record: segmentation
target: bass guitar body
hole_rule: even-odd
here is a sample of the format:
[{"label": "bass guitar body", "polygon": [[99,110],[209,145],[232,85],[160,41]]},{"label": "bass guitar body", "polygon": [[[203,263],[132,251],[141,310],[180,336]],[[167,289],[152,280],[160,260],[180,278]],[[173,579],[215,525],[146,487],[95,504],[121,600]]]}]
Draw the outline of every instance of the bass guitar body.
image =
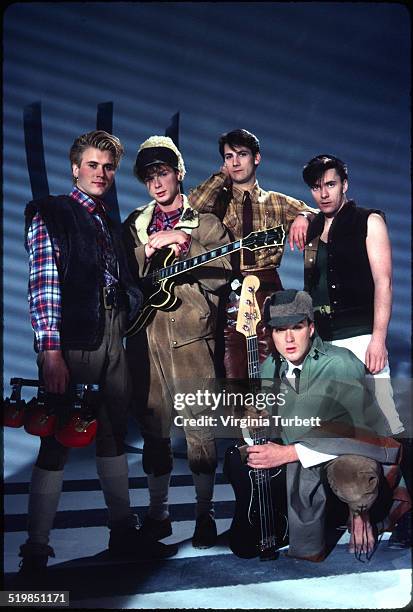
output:
[{"label": "bass guitar body", "polygon": [[[242,558],[253,558],[258,556],[263,560],[276,559],[279,555],[279,549],[288,544],[288,524],[285,488],[285,468],[276,468],[263,471],[258,476],[262,480],[257,482],[257,471],[252,469],[242,460],[239,448],[235,445],[226,450],[224,465],[224,473],[234,490],[236,501],[236,509],[229,532],[229,546],[235,555]],[[263,475],[267,481],[262,482]]]}]

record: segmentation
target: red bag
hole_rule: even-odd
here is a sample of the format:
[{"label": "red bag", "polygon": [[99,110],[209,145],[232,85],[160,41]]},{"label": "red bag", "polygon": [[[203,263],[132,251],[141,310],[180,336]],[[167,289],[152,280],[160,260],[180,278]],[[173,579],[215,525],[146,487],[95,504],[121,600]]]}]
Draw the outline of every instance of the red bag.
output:
[{"label": "red bag", "polygon": [[14,400],[11,398],[6,398],[3,405],[3,425],[6,426],[16,428],[23,426],[25,413],[26,408],[27,408],[25,400],[12,401]]},{"label": "red bag", "polygon": [[54,435],[57,423],[57,419],[56,415],[52,409],[48,407],[44,397],[44,392],[39,388],[39,393],[37,398],[33,398],[29,403],[25,412],[24,423],[24,427],[27,433],[42,437]]},{"label": "red bag", "polygon": [[75,389],[75,399],[71,416],[68,422],[55,433],[55,438],[63,445],[67,447],[83,447],[89,445],[94,439],[96,435],[98,423],[95,414],[95,409],[99,400],[99,386],[92,384],[76,384]]}]

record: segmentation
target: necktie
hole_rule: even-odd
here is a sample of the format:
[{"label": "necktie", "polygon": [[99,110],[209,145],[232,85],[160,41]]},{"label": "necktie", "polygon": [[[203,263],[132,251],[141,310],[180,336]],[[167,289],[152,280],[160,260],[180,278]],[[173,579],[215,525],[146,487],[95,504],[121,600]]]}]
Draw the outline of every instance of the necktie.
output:
[{"label": "necktie", "polygon": [[[248,191],[244,191],[243,212],[243,237],[245,237],[253,231],[253,221],[252,204],[250,194]],[[243,252],[243,261],[244,265],[250,266],[255,264],[255,256],[254,252],[244,249]]]},{"label": "necktie", "polygon": [[300,368],[294,368],[292,371],[295,377],[294,383],[296,392],[299,393],[299,384],[300,380],[301,370]]}]

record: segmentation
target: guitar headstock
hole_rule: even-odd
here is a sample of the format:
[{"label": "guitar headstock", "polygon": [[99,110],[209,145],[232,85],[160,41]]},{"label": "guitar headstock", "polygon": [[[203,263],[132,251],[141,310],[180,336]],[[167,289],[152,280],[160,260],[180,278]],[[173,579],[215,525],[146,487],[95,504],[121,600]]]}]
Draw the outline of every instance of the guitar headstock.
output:
[{"label": "guitar headstock", "polygon": [[256,293],[260,285],[259,279],[253,275],[248,275],[243,280],[240,298],[239,307],[236,326],[236,330],[248,338],[249,337],[256,335],[256,327],[261,318],[260,309],[256,297]]},{"label": "guitar headstock", "polygon": [[275,227],[250,233],[249,235],[242,239],[242,248],[247,248],[252,251],[262,248],[274,246],[283,246],[285,239],[285,231],[283,225],[280,225]]}]

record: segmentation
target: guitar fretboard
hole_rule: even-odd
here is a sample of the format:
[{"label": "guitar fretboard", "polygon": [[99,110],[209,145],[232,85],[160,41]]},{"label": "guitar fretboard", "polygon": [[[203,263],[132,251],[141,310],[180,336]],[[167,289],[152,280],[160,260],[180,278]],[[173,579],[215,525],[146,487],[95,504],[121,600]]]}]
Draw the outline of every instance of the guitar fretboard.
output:
[{"label": "guitar fretboard", "polygon": [[237,241],[223,246],[213,250],[185,260],[179,261],[169,266],[160,269],[154,272],[152,276],[155,281],[159,281],[173,276],[178,275],[195,267],[203,265],[208,262],[222,257],[241,249],[243,240],[241,239]]},{"label": "guitar fretboard", "polygon": [[248,377],[251,379],[260,379],[259,356],[257,335],[254,335],[247,337],[247,347],[248,369]]},{"label": "guitar fretboard", "polygon": [[254,251],[258,249],[284,245],[285,233],[283,226],[279,226],[254,232],[245,237],[233,242],[185,260],[177,261],[170,265],[155,271],[149,275],[155,283],[156,282],[181,274],[195,267],[201,266],[208,262],[230,254],[243,248],[247,248]]}]

